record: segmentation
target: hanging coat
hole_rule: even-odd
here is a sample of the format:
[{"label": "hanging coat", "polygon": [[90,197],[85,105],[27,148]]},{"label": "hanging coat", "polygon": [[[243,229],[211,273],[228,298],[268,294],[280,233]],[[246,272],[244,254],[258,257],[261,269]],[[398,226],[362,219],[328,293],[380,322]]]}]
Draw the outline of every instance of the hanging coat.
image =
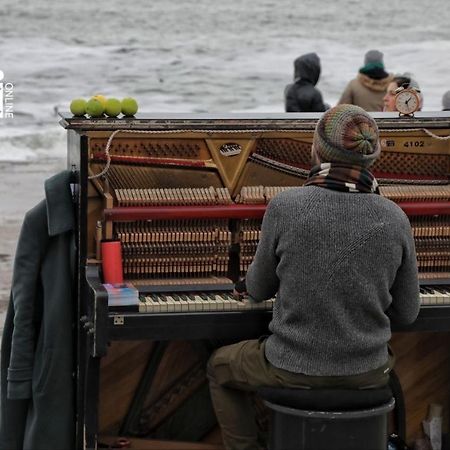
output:
[{"label": "hanging coat", "polygon": [[24,219],[16,251],[10,300],[5,323],[1,352],[0,445],[0,450],[71,450],[75,447],[74,330],[74,312],[73,277],[75,262],[74,230],[75,226],[74,211],[70,186],[71,171],[64,171],[47,180],[45,184],[45,199],[27,213]]}]

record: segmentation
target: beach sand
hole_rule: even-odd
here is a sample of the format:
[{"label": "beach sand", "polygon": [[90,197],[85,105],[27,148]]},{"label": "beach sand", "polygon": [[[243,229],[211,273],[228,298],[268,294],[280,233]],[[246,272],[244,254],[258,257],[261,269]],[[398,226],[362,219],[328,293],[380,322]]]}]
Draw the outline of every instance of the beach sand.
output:
[{"label": "beach sand", "polygon": [[66,160],[62,158],[47,160],[35,161],[28,163],[0,163],[0,335],[3,328],[3,324],[9,297],[14,256],[23,218],[26,212],[44,198],[44,181],[59,171],[65,168]]}]

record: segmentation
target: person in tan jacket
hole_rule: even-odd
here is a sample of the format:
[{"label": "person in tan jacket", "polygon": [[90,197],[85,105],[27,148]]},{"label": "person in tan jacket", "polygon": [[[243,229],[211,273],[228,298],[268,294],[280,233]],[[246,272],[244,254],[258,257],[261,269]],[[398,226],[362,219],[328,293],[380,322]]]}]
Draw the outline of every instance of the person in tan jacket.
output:
[{"label": "person in tan jacket", "polygon": [[387,88],[393,77],[385,71],[383,60],[383,54],[377,50],[370,50],[365,55],[364,66],[360,68],[357,77],[349,82],[339,100],[338,104],[351,104],[359,106],[367,111],[383,111],[383,98],[386,93]]}]

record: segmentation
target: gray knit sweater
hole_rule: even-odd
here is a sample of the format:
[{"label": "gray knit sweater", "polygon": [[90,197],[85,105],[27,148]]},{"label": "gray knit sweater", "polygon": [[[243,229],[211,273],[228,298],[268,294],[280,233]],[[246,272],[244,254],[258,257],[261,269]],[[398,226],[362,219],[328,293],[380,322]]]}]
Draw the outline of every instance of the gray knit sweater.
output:
[{"label": "gray knit sweater", "polygon": [[315,186],[290,189],[276,196],[269,204],[263,220],[261,237],[254,260],[249,269],[246,278],[247,291],[257,302],[277,295],[270,327],[272,334],[266,342],[266,358],[275,366],[292,372],[323,376],[349,375],[363,373],[383,365],[387,360],[387,343],[391,336],[390,321],[406,325],[416,320],[420,305],[418,276],[414,243],[408,218],[396,204],[376,194],[346,193]]}]

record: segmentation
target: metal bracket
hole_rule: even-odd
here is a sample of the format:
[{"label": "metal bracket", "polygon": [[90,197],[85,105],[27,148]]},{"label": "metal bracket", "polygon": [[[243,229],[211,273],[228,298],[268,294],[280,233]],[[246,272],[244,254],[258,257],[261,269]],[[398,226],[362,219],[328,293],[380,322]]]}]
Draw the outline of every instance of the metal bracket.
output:
[{"label": "metal bracket", "polygon": [[124,325],[124,316],[122,315],[114,315],[113,323],[115,326],[118,325]]}]

